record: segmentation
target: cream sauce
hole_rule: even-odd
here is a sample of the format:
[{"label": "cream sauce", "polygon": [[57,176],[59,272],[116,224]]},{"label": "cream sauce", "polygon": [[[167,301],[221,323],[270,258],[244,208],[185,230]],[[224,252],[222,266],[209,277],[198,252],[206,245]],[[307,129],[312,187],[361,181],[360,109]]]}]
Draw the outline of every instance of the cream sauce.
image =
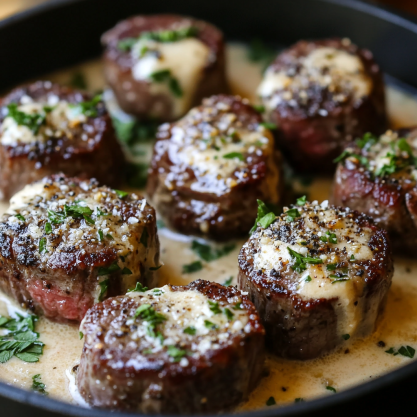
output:
[{"label": "cream sauce", "polygon": [[[409,345],[417,349],[417,261],[396,259],[394,280],[388,298],[386,311],[375,333],[364,340],[348,341],[337,351],[318,359],[304,362],[284,360],[268,355],[266,363],[269,373],[252,393],[249,400],[239,408],[249,410],[264,407],[267,399],[273,395],[279,406],[294,402],[296,398],[311,399],[318,396],[334,395],[324,387],[331,385],[339,391],[370,380],[410,362],[410,359],[385,353],[388,348]],[[2,380],[9,384],[30,390],[33,375],[40,373],[50,396],[68,402],[75,402],[69,390],[70,384],[65,372],[79,361],[83,343],[79,338],[78,327],[53,323],[41,318],[37,328],[40,333],[40,340],[45,343],[44,353],[37,364],[28,364],[14,358],[5,364],[0,364]],[[231,285],[236,285],[237,267],[237,255],[245,240],[237,241],[235,249],[227,255],[213,262],[205,263],[202,271],[183,275],[182,266],[200,259],[191,249],[192,238],[175,233],[162,227],[159,232],[161,244],[161,260],[164,265],[160,270],[162,285],[169,282],[176,285],[186,284],[196,279],[205,279],[222,283],[232,277]],[[241,45],[228,46],[227,53],[229,60],[228,72],[233,92],[256,101],[256,90],[261,80],[260,66],[247,60],[245,47]],[[394,127],[417,124],[417,100],[391,87],[387,87],[387,94],[390,116]],[[103,88],[104,82],[99,61],[93,61],[47,77],[53,81],[67,83],[74,72],[82,71],[85,75],[88,86],[93,91]],[[329,197],[331,180],[316,178],[308,188],[298,181],[294,184],[300,192],[308,192],[311,200],[323,201]],[[17,306],[3,295],[0,300],[0,315],[12,314]],[[0,204],[1,214],[7,209],[7,204]],[[387,346],[383,349],[376,344],[383,340]]]}]

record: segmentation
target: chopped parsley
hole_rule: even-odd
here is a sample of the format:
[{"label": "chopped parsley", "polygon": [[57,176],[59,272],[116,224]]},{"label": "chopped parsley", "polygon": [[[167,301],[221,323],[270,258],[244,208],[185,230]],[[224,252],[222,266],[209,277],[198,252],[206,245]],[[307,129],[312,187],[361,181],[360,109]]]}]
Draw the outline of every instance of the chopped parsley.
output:
[{"label": "chopped parsley", "polygon": [[166,317],[162,314],[155,311],[153,307],[149,304],[144,304],[137,308],[133,318],[140,318],[146,322],[147,329],[146,330],[148,335],[152,337],[162,337],[156,330],[157,326],[165,321],[166,321]]},{"label": "chopped parsley", "polygon": [[124,267],[121,273],[123,274],[121,275],[131,275],[132,273],[132,271],[126,267]]},{"label": "chopped parsley", "polygon": [[137,188],[141,188],[145,187],[147,181],[149,165],[146,163],[129,163],[126,168],[126,179],[127,183],[130,187]]},{"label": "chopped parsley", "polygon": [[196,261],[189,264],[183,265],[182,272],[183,273],[193,273],[199,271],[203,269],[203,264],[200,262],[202,261]]},{"label": "chopped parsley", "polygon": [[341,155],[333,160],[334,163],[338,163],[343,161],[347,159],[348,158],[352,157],[358,160],[363,166],[367,167],[369,166],[369,162],[367,158],[366,157],[352,152],[348,150],[344,150]]},{"label": "chopped parsley", "polygon": [[135,288],[133,289],[131,289],[127,291],[128,293],[131,292],[144,292],[148,290],[148,287],[144,287],[140,282],[137,282]]},{"label": "chopped parsley", "polygon": [[205,320],[204,323],[205,327],[212,330],[217,329],[218,327],[217,325],[208,320]]},{"label": "chopped parsley", "polygon": [[92,100],[80,102],[76,104],[70,104],[70,106],[77,110],[79,112],[83,114],[87,117],[96,117],[98,114],[97,108],[98,104],[102,101],[102,94],[98,94],[91,99]]},{"label": "chopped parsley", "polygon": [[37,374],[32,377],[32,387],[31,385],[32,390],[44,395],[48,395],[48,393],[46,390],[46,386],[45,384],[41,382],[41,375],[39,374]]},{"label": "chopped parsley", "polygon": [[336,270],[337,266],[337,263],[333,263],[335,264],[327,264],[326,267],[327,271],[332,271]]},{"label": "chopped parsley", "polygon": [[125,38],[118,42],[118,48],[125,52],[129,52],[133,47],[139,40],[146,39],[164,43],[170,42],[174,42],[182,40],[188,38],[197,36],[199,32],[199,29],[193,26],[181,28],[174,30],[168,30],[152,31],[142,32],[140,36],[135,38]]},{"label": "chopped parsley", "polygon": [[98,232],[98,239],[101,243],[104,239],[104,236],[103,231],[99,229]]},{"label": "chopped parsley", "polygon": [[306,203],[307,196],[305,195],[301,197],[296,200],[296,204],[299,206],[304,206]]},{"label": "chopped parsley", "polygon": [[413,347],[406,345],[408,346],[401,346],[397,351],[396,349],[392,347],[385,351],[386,353],[394,355],[394,356],[401,355],[408,358],[413,359],[415,355],[415,350]]},{"label": "chopped parsley", "polygon": [[240,161],[244,161],[244,159],[245,159],[243,154],[239,152],[231,152],[226,154],[225,155],[224,153],[223,158],[228,159],[234,159],[236,158],[240,160]]},{"label": "chopped parsley", "polygon": [[22,221],[26,221],[25,220],[24,216],[20,214],[16,214],[15,217],[20,220]]},{"label": "chopped parsley", "polygon": [[305,280],[305,282],[309,282],[313,280],[312,279],[310,275],[308,275]]},{"label": "chopped parsley", "polygon": [[207,262],[213,261],[218,259],[229,254],[229,253],[235,249],[236,245],[234,244],[230,244],[226,245],[219,249],[215,249],[208,245],[199,242],[194,239],[191,246],[192,251],[196,253],[200,258]]},{"label": "chopped parsley", "polygon": [[242,302],[238,302],[233,308],[235,310],[242,310]]},{"label": "chopped parsley", "polygon": [[77,88],[82,90],[86,90],[87,88],[87,84],[86,79],[83,73],[79,72],[77,72],[73,74],[69,83],[71,87]]},{"label": "chopped parsley", "polygon": [[149,77],[153,82],[158,83],[168,83],[169,88],[172,94],[176,97],[182,97],[183,95],[183,91],[178,81],[175,77],[173,77],[170,70],[168,69],[164,69],[162,70],[156,71],[152,73]]},{"label": "chopped parsley", "polygon": [[265,107],[264,105],[260,105],[254,104],[253,107],[256,111],[260,113],[264,113],[265,111]]},{"label": "chopped parsley", "polygon": [[276,405],[276,401],[274,397],[272,395],[271,398],[270,396],[266,402],[266,405],[269,406],[271,406]]},{"label": "chopped parsley", "polygon": [[262,40],[258,39],[253,39],[250,43],[247,56],[250,61],[255,62],[262,64],[262,71],[274,60],[276,54],[275,50],[266,45]]},{"label": "chopped parsley", "polygon": [[52,231],[52,226],[50,222],[46,222],[44,228],[44,230],[46,234],[50,234]]},{"label": "chopped parsley", "polygon": [[121,270],[122,269],[118,266],[117,261],[115,261],[108,267],[99,267],[98,270],[98,276],[102,276],[109,275],[113,273]]},{"label": "chopped parsley", "polygon": [[353,254],[352,254],[350,258],[350,261],[353,261],[351,262],[355,261],[355,258]]},{"label": "chopped parsley", "polygon": [[260,200],[257,200],[258,206],[257,217],[254,225],[250,231],[249,233],[251,234],[255,231],[258,226],[258,224],[262,226],[262,227],[266,229],[268,227],[274,222],[276,217],[274,213],[267,207],[265,203]]},{"label": "chopped parsley", "polygon": [[187,353],[185,350],[180,349],[173,345],[171,345],[167,347],[167,352],[170,357],[172,357],[174,362],[178,362],[184,357],[188,354]]},{"label": "chopped parsley", "polygon": [[36,135],[39,133],[40,127],[46,123],[46,114],[34,113],[36,114],[29,114],[18,110],[18,106],[16,103],[12,103],[7,106],[8,112],[7,116],[12,118],[17,124],[21,126],[25,126],[32,131],[32,133]]},{"label": "chopped parsley", "polygon": [[336,244],[338,243],[337,238],[335,233],[331,233],[330,231],[326,231],[326,235],[320,237],[320,240],[325,243],[329,243]]},{"label": "chopped parsley", "polygon": [[294,264],[290,267],[296,272],[301,273],[307,269],[307,264],[321,264],[324,262],[319,258],[315,258],[304,256],[290,248],[291,247],[287,247],[289,253],[290,253],[291,257],[295,259],[295,260]]},{"label": "chopped parsley", "polygon": [[148,237],[149,237],[147,228],[145,227],[143,231],[140,239],[140,243],[146,248],[148,247]]},{"label": "chopped parsley", "polygon": [[101,301],[103,300],[105,295],[106,295],[109,285],[110,279],[106,279],[100,282],[99,281],[100,291],[99,295],[98,300]]},{"label": "chopped parsley", "polygon": [[79,331],[79,338],[80,340],[83,339],[84,335],[83,332]]},{"label": "chopped parsley", "polygon": [[163,265],[161,263],[161,265],[154,267],[150,267],[149,270],[154,271],[156,271],[160,269]]},{"label": "chopped parsley", "polygon": [[335,393],[337,392],[335,388],[331,386],[327,385],[326,388],[326,390],[328,390],[334,393]]},{"label": "chopped parsley", "polygon": [[93,224],[95,223],[91,216],[94,212],[88,206],[80,205],[80,202],[74,202],[74,205],[64,205],[64,210],[59,212],[54,211],[50,210],[47,211],[48,215],[48,219],[51,224],[60,224],[64,222],[66,218],[71,217],[75,219],[82,218],[89,224]]},{"label": "chopped parsley", "polygon": [[295,218],[302,216],[296,208],[293,208],[288,210],[284,213],[286,216],[286,221],[288,222],[292,222],[296,219]]},{"label": "chopped parsley", "polygon": [[115,189],[113,190],[120,199],[124,199],[125,197],[129,195],[129,193],[121,190],[117,190]]},{"label": "chopped parsley", "polygon": [[277,129],[277,125],[275,123],[271,123],[263,122],[265,123],[260,123],[260,127],[261,126],[267,129],[271,130],[275,130]]},{"label": "chopped parsley", "polygon": [[224,313],[228,319],[228,320],[232,320],[234,316],[234,314],[230,309],[226,308],[225,307],[223,311]]},{"label": "chopped parsley", "polygon": [[193,326],[189,326],[184,329],[183,333],[191,335],[195,335],[196,333],[196,328]]},{"label": "chopped parsley", "polygon": [[48,240],[44,237],[40,239],[39,244],[39,253],[41,254],[46,253],[48,252],[46,248],[47,241]]},{"label": "chopped parsley", "polygon": [[38,361],[43,352],[44,343],[39,340],[39,333],[35,332],[35,327],[38,317],[33,315],[29,315],[25,317],[19,314],[16,314],[16,318],[8,318],[0,315],[0,328],[7,330],[7,334],[0,336],[0,363],[4,363],[11,359],[14,356],[25,362],[33,363]]},{"label": "chopped parsley", "polygon": [[340,282],[344,282],[349,280],[349,279],[347,275],[340,274],[336,275],[331,273],[330,278],[332,278],[332,282],[330,283],[334,284]]},{"label": "chopped parsley", "polygon": [[221,313],[221,309],[219,308],[219,304],[210,300],[208,300],[209,305],[210,305],[209,309],[216,315]]},{"label": "chopped parsley", "polygon": [[345,340],[346,340],[350,339],[350,335],[349,334],[345,334],[341,337]]},{"label": "chopped parsley", "polygon": [[223,285],[227,287],[228,287],[232,284],[233,278],[233,276],[231,276],[226,280],[224,281]]},{"label": "chopped parsley", "polygon": [[293,401],[295,401],[295,403],[304,402],[305,400],[304,399],[300,397],[301,398],[297,398]]}]

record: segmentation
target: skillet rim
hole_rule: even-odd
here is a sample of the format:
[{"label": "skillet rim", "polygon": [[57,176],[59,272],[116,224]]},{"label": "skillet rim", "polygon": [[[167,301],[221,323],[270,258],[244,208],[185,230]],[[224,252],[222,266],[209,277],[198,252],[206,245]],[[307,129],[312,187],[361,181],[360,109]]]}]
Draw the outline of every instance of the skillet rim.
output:
[{"label": "skillet rim", "polygon": [[[335,405],[345,403],[352,399],[356,400],[374,392],[412,376],[417,376],[417,360],[411,363],[402,366],[373,380],[352,387],[338,393],[326,395],[309,401],[256,410],[225,414],[223,416],[255,417],[289,416],[307,415],[307,413],[320,411]],[[140,416],[149,416],[144,414],[119,412],[97,409],[85,408],[42,396],[33,391],[29,391],[0,382],[0,403],[2,397],[39,408],[39,409],[68,416],[85,417],[127,416],[131,415]],[[365,15],[369,15],[399,26],[412,32],[417,35],[417,18],[413,16],[390,7],[365,3],[359,0],[313,0],[317,2],[330,4],[355,10]],[[51,0],[46,2],[12,15],[0,21],[0,30],[52,10],[62,8],[69,5],[85,2],[89,0]],[[416,95],[417,89],[389,75],[386,78],[389,84],[393,84],[411,94]],[[157,417],[179,417],[167,415],[153,415]],[[204,417],[213,417],[218,415],[205,414]],[[196,414],[192,416],[200,416]]]}]

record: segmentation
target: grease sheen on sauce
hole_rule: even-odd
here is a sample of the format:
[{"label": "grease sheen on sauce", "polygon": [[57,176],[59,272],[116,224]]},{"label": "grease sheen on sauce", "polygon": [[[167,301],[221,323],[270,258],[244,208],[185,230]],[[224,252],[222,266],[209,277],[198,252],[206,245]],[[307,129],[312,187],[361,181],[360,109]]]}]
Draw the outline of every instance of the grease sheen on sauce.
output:
[{"label": "grease sheen on sauce", "polygon": [[[334,394],[324,388],[329,384],[339,391],[375,378],[398,367],[409,363],[410,359],[385,353],[388,348],[409,345],[417,349],[417,261],[395,258],[395,273],[389,294],[386,311],[375,333],[364,340],[346,341],[342,347],[330,354],[318,359],[303,362],[280,359],[269,355],[266,362],[268,373],[253,392],[247,402],[241,405],[240,410],[263,408],[267,399],[272,395],[279,406],[295,402],[295,398],[303,398],[308,401],[314,397]],[[58,324],[41,319],[37,328],[45,345],[44,353],[37,364],[27,364],[15,358],[5,364],[0,364],[2,381],[26,389],[30,389],[33,375],[40,373],[51,397],[74,403],[69,391],[66,370],[72,367],[80,357],[83,341],[79,339],[78,327]],[[182,274],[182,266],[199,259],[190,249],[192,238],[174,233],[162,228],[159,232],[161,244],[161,260],[165,265],[160,270],[162,279],[161,286],[169,282],[175,285],[183,285],[200,278],[223,283],[233,276],[232,286],[236,284],[237,269],[237,255],[245,240],[237,241],[235,250],[228,255],[210,263],[205,263],[202,271],[190,274]],[[228,50],[229,65],[228,72],[233,92],[252,100],[256,100],[256,90],[261,80],[260,66],[247,60],[245,47],[241,45],[229,45]],[[394,127],[417,124],[417,101],[401,92],[389,87],[387,93],[389,114]],[[46,77],[53,81],[67,83],[74,71],[84,71],[90,89],[94,91],[102,88],[104,84],[99,61],[92,61],[63,72]],[[295,188],[301,192],[308,190],[311,200],[323,201],[329,197],[331,180],[316,178],[308,188],[296,181]],[[13,302],[1,295],[0,302],[0,314],[6,315],[15,308]],[[8,204],[0,204],[1,214],[7,209]],[[385,341],[386,347],[382,348],[377,345],[379,341]]]}]

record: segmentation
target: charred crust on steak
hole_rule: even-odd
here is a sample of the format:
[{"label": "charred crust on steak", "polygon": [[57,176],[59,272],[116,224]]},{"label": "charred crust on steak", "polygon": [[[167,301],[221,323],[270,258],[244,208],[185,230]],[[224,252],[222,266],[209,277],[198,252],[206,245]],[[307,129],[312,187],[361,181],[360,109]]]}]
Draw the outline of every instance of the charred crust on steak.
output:
[{"label": "charred crust on steak", "polygon": [[282,183],[279,154],[274,149],[272,133],[263,126],[261,115],[245,100],[238,97],[221,95],[205,99],[199,107],[193,109],[183,118],[175,123],[163,125],[159,128],[148,179],[147,190],[156,207],[167,220],[170,226],[184,233],[201,235],[220,240],[246,234],[250,228],[256,215],[256,198],[276,204],[280,201]]},{"label": "charred crust on steak", "polygon": [[[235,406],[245,398],[261,377],[264,357],[263,344],[264,330],[254,305],[237,289],[206,281],[198,280],[184,287],[168,285],[151,291],[131,293],[104,301],[90,309],[81,325],[85,342],[76,381],[81,394],[92,406],[150,412],[168,413],[215,412]],[[141,316],[143,310],[151,311],[150,315]],[[160,317],[157,321],[152,321],[152,317]],[[100,380],[100,388],[95,382]]]},{"label": "charred crust on steak", "polygon": [[351,144],[338,159],[340,161],[336,173],[333,188],[333,199],[336,204],[353,208],[365,213],[373,218],[377,225],[387,230],[392,240],[394,251],[403,254],[414,256],[417,240],[417,190],[416,186],[417,172],[416,156],[417,152],[417,127],[393,131],[389,130],[380,136],[368,134]]},{"label": "charred crust on steak", "polygon": [[[87,310],[98,299],[124,293],[138,282],[150,287],[155,285],[156,274],[153,269],[159,266],[159,242],[156,229],[155,211],[144,198],[134,193],[122,193],[98,184],[96,180],[83,180],[56,174],[26,187],[12,198],[10,207],[2,217],[0,226],[1,261],[4,269],[0,272],[0,288],[20,302],[34,301],[37,312],[59,321],[71,320],[80,321]],[[73,306],[74,310],[67,313],[55,305],[56,297],[67,299],[70,304],[80,297],[85,301],[83,306]],[[22,277],[17,285],[16,273]]]},{"label": "charred crust on steak", "polygon": [[2,99],[0,110],[0,191],[4,199],[9,198],[26,184],[57,172],[63,172],[69,176],[82,175],[95,178],[110,185],[115,185],[120,181],[124,156],[115,136],[110,117],[100,96],[94,96],[46,81],[39,81],[18,88]]},{"label": "charred crust on steak", "polygon": [[343,343],[342,335],[348,334],[352,337],[366,335],[373,331],[384,305],[393,274],[393,264],[390,242],[386,232],[375,225],[370,217],[348,208],[329,206],[327,201],[320,205],[316,202],[291,207],[292,212],[287,209],[266,229],[259,226],[242,249],[238,258],[239,266],[238,284],[241,289],[249,292],[249,296],[257,308],[267,331],[267,342],[274,352],[280,356],[299,359],[307,359],[319,356]]},{"label": "charred crust on steak", "polygon": [[369,131],[380,133],[387,127],[384,86],[382,74],[370,51],[359,48],[347,39],[327,39],[318,41],[300,41],[280,54],[267,70],[258,91],[266,108],[268,121],[278,124],[277,141],[280,146],[297,169],[306,171],[311,170],[330,171],[335,168],[331,163],[346,143]]},{"label": "charred crust on steak", "polygon": [[[226,93],[228,89],[225,72],[225,50],[222,32],[209,23],[191,18],[177,15],[140,15],[122,21],[102,36],[102,43],[105,47],[104,58],[105,74],[109,84],[113,90],[122,109],[142,119],[157,119],[163,121],[169,121],[177,119],[187,112],[191,107],[198,104],[202,98],[213,94]],[[152,35],[175,33],[186,30],[189,35],[161,39]],[[160,80],[152,74],[162,71],[168,72]],[[173,79],[176,84],[174,90],[171,83]]]}]

